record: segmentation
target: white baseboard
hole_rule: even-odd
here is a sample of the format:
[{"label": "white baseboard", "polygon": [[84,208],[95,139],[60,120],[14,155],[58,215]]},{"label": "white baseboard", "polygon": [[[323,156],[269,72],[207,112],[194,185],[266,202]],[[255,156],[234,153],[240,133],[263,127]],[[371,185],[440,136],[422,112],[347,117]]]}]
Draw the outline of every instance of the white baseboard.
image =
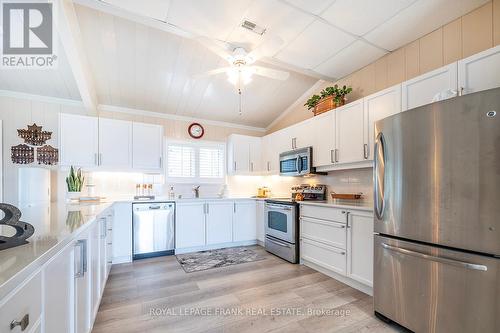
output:
[{"label": "white baseboard", "polygon": [[253,240],[249,241],[233,242],[227,243],[213,244],[204,246],[185,248],[175,249],[175,254],[181,254],[195,252],[210,250],[224,248],[242,246],[256,245],[257,244],[257,240]]},{"label": "white baseboard", "polygon": [[370,287],[359,282],[342,275],[338,274],[338,273],[322,267],[307,260],[301,259],[300,263],[335,279],[349,286],[369,295],[373,297],[373,291],[372,287]]},{"label": "white baseboard", "polygon": [[115,264],[128,263],[132,262],[132,257],[130,256],[122,256],[118,257],[114,257],[112,260],[112,264],[114,265]]}]

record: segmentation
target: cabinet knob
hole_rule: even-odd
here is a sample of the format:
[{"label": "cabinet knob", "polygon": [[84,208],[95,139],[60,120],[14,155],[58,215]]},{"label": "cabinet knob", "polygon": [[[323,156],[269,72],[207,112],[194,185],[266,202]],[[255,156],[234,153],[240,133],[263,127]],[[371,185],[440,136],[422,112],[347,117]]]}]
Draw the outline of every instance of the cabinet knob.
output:
[{"label": "cabinet knob", "polygon": [[23,331],[28,327],[29,323],[29,314],[27,314],[23,316],[23,317],[20,321],[16,320],[13,320],[10,324],[10,330],[12,330],[18,326],[20,326],[21,330],[22,331]]}]

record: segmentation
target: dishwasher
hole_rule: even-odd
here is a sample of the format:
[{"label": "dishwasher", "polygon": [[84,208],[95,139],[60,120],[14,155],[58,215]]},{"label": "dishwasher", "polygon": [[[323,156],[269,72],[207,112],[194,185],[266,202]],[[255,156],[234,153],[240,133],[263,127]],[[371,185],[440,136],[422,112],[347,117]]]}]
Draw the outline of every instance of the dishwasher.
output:
[{"label": "dishwasher", "polygon": [[174,254],[174,250],[175,246],[174,241],[174,230],[175,204],[172,202],[157,202],[153,203],[133,203],[133,260]]}]

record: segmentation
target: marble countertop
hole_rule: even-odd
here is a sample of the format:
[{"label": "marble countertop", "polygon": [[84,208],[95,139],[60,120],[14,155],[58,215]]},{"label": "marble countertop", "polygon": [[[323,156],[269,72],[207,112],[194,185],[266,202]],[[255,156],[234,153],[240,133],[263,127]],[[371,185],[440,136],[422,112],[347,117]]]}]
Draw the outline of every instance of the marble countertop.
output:
[{"label": "marble countertop", "polygon": [[[24,245],[0,251],[0,299],[15,288],[18,283],[28,277],[59,251],[72,241],[94,221],[98,215],[111,205],[111,202],[95,204],[70,204],[61,201],[60,203],[38,204],[18,207],[22,214],[20,220],[32,224],[35,229],[34,235],[28,239],[29,243]],[[9,228],[4,226],[0,228]]]},{"label": "marble countertop", "polygon": [[300,204],[303,205],[310,205],[323,206],[335,208],[358,210],[373,212],[373,202],[364,200],[356,200],[334,199],[323,201],[301,201]]}]

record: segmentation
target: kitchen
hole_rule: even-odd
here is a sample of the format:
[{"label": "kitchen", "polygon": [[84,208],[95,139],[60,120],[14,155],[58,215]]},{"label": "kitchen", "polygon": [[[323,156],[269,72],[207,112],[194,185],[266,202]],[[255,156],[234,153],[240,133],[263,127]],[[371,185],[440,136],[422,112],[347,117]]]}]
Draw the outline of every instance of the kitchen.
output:
[{"label": "kitchen", "polygon": [[[0,332],[217,332],[251,331],[351,332],[363,331],[468,332],[497,332],[499,328],[499,230],[495,200],[499,187],[498,162],[500,73],[500,1],[475,0],[331,1],[157,1],[145,2],[64,0],[48,2],[56,8],[52,49],[57,67],[15,68],[5,62],[0,69],[1,170],[0,275]],[[23,43],[16,28],[21,16],[3,16],[3,21],[4,56]],[[26,10],[18,1],[3,1],[4,13]],[[33,28],[32,39],[44,43],[47,36]],[[24,51],[8,55],[23,60]],[[32,7],[44,17],[44,6]]]}]

